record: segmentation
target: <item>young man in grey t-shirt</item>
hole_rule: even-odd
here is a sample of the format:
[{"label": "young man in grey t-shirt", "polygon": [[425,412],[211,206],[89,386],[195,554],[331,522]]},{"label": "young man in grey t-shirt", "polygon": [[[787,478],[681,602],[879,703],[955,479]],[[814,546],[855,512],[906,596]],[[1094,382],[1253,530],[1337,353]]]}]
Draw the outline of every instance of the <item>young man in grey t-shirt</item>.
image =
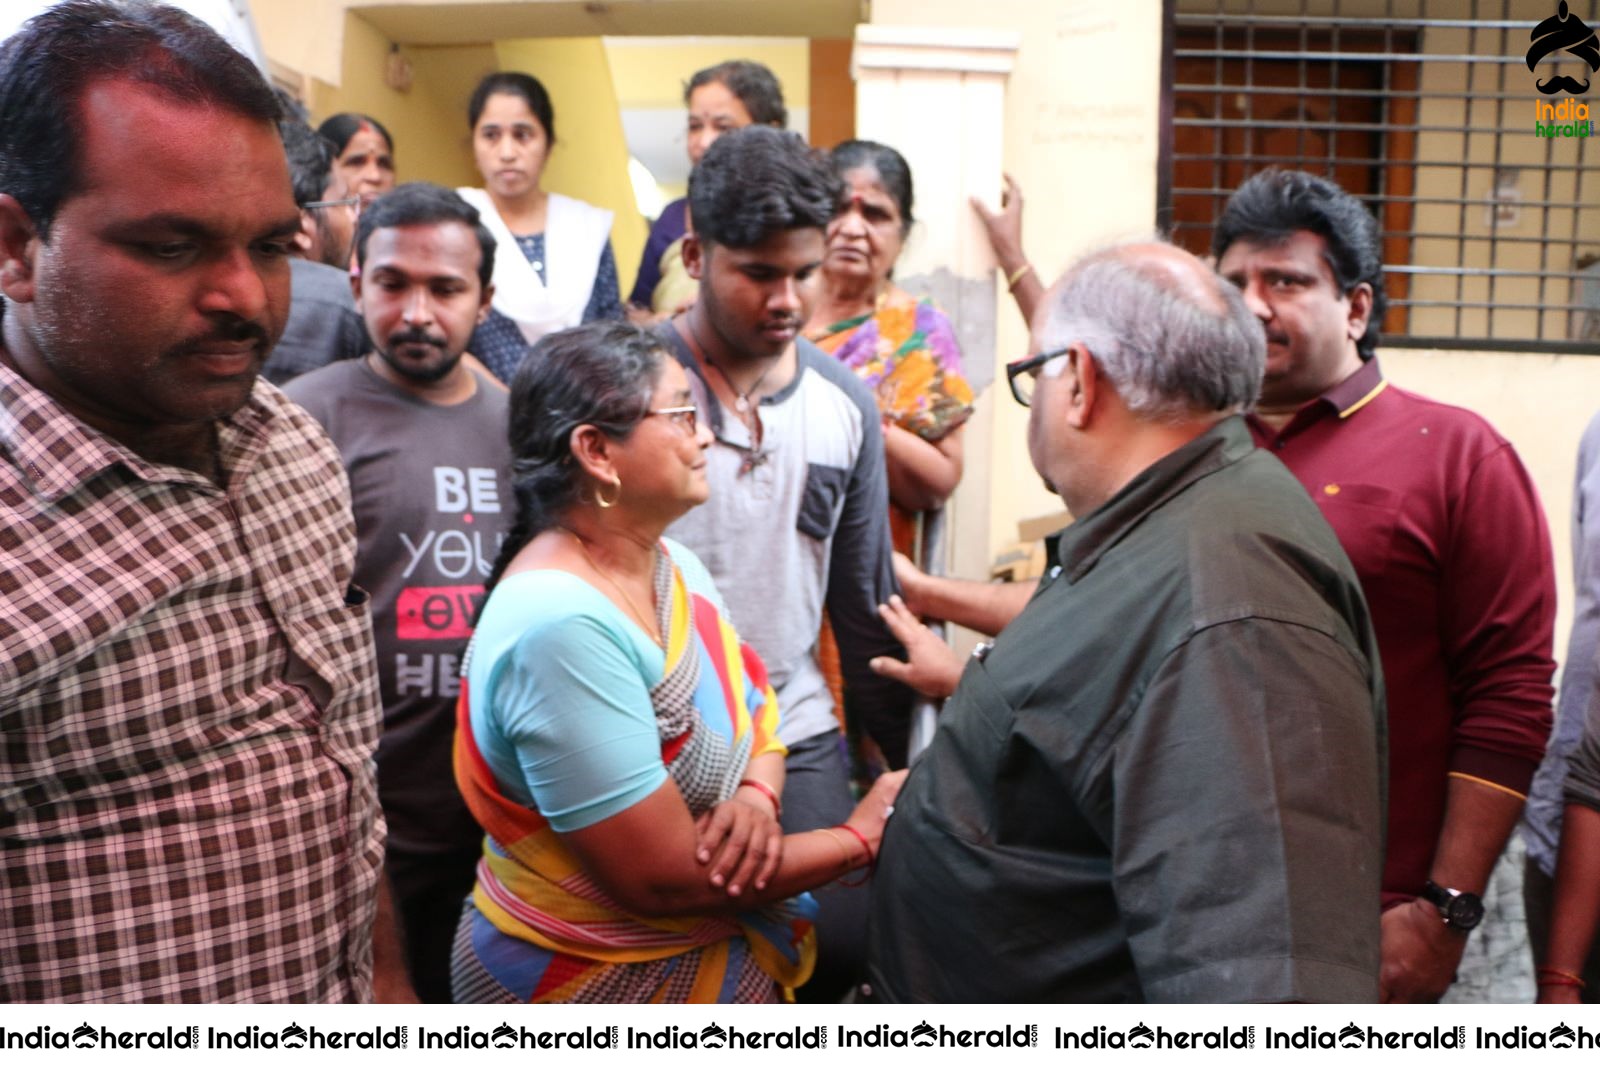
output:
[{"label": "young man in grey t-shirt", "polygon": [[[667,533],[693,550],[710,570],[742,636],[763,658],[778,696],[781,738],[789,748],[781,823],[791,833],[840,824],[852,809],[848,772],[831,694],[815,656],[824,609],[838,641],[848,704],[894,766],[904,766],[911,694],[868,669],[871,658],[900,652],[875,611],[895,590],[888,519],[887,477],[879,412],[872,396],[851,372],[798,336],[824,249],[824,230],[842,201],[842,187],[825,160],[792,133],[752,126],[720,137],[696,168],[689,191],[694,231],[684,239],[685,266],[700,283],[697,304],[661,328],[663,339],[688,372],[692,391],[716,439],[707,454],[711,499],[674,524]],[[817,974],[799,993],[807,1000],[837,1000],[859,978],[864,962],[866,889],[832,888],[821,894]]]},{"label": "young man in grey t-shirt", "polygon": [[385,723],[378,752],[379,790],[389,829],[385,862],[405,935],[408,970],[422,1000],[449,1003],[450,950],[463,900],[472,888],[482,834],[456,788],[451,761],[460,656],[488,574],[513,515],[506,427],[509,398],[502,388],[461,361],[468,339],[489,308],[494,241],[477,220],[477,212],[449,190],[416,182],[377,201],[363,216],[357,242],[362,270],[355,293],[376,351],[298,377],[286,390],[329,431],[350,477],[358,540],[355,582],[370,593]]}]

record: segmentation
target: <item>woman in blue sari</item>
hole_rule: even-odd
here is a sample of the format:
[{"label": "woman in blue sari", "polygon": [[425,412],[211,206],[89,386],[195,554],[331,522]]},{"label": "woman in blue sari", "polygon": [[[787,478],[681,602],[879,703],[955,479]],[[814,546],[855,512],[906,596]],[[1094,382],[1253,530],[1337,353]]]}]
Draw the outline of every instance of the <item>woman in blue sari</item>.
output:
[{"label": "woman in blue sari", "polygon": [[812,961],[809,890],[871,864],[902,775],[885,776],[843,825],[785,837],[780,828],[784,747],[776,739],[778,708],[758,656],[739,642],[707,573],[692,553],[660,536],[668,524],[708,496],[703,452],[711,440],[694,407],[685,373],[651,334],[631,326],[597,323],[544,338],[512,385],[511,435],[518,516],[500,554],[464,669],[456,760],[458,783],[487,834],[477,885],[458,930],[452,980],[457,1001],[771,1001],[806,980]]}]

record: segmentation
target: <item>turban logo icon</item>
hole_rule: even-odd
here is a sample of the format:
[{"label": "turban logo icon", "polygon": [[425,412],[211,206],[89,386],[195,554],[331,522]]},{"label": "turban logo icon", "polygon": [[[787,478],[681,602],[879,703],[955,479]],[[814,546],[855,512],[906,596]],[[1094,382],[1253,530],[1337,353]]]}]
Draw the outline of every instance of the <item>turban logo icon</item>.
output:
[{"label": "turban logo icon", "polygon": [[[1563,50],[1587,64],[1591,72],[1600,70],[1600,41],[1593,30],[1578,16],[1570,13],[1567,0],[1561,0],[1556,15],[1540,21],[1530,34],[1532,44],[1526,55],[1527,65],[1531,72],[1542,58]],[[1535,84],[1541,94],[1550,95],[1564,90],[1575,95],[1585,93],[1591,83],[1587,80],[1580,82],[1570,76],[1558,74]]]}]

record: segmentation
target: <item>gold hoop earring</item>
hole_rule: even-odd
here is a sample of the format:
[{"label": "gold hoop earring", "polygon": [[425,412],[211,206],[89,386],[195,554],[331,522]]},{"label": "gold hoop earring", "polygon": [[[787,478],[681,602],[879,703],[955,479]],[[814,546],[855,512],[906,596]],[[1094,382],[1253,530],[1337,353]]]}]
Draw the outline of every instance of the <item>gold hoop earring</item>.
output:
[{"label": "gold hoop earring", "polygon": [[614,496],[609,501],[603,496],[603,487],[597,486],[595,492],[595,501],[597,506],[602,509],[608,509],[614,507],[620,500],[622,485],[619,477],[613,484],[615,491]]}]

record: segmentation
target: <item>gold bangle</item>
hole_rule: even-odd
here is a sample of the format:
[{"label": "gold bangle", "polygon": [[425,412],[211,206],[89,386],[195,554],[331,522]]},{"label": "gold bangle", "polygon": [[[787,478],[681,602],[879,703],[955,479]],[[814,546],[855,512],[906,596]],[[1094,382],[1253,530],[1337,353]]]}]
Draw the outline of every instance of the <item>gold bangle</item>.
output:
[{"label": "gold bangle", "polygon": [[1008,290],[1013,290],[1018,281],[1027,273],[1033,270],[1031,263],[1023,263],[1025,264],[1007,277],[1007,286]]},{"label": "gold bangle", "polygon": [[818,828],[818,832],[824,833],[834,840],[836,844],[840,847],[846,873],[855,869],[854,857],[852,851],[844,840],[833,830],[829,828]]}]

